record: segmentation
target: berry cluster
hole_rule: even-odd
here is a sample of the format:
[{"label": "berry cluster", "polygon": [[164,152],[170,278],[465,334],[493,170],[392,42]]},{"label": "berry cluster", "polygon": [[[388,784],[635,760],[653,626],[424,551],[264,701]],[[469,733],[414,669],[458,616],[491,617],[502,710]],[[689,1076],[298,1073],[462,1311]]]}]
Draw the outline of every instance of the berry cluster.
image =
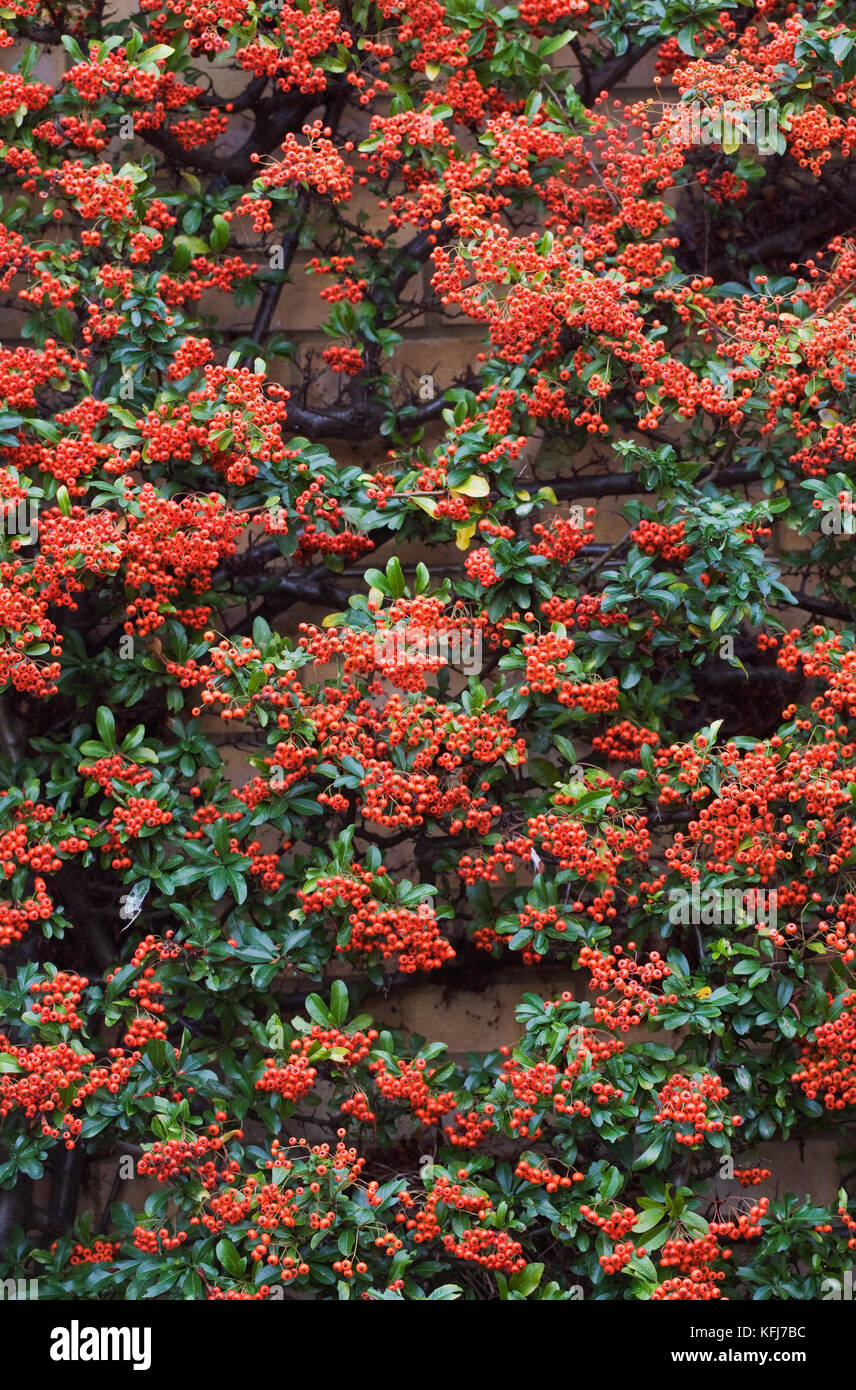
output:
[{"label": "berry cluster", "polygon": [[852,1007],[856,1002],[856,992],[849,992],[842,1000],[842,1011],[837,1017],[815,1028],[810,1037],[801,1047],[800,1069],[792,1074],[791,1080],[798,1083],[807,1098],[814,1099],[820,1095],[827,1110],[841,1110],[856,1102],[856,1015]]},{"label": "berry cluster", "polygon": [[[719,1103],[729,1095],[729,1090],[713,1073],[704,1073],[697,1076],[686,1077],[679,1074],[673,1075],[658,1093],[659,1108],[653,1117],[657,1124],[691,1125],[690,1133],[676,1132],[674,1138],[677,1143],[693,1148],[703,1143],[706,1133],[722,1133],[728,1127],[742,1125],[742,1118],[737,1114],[723,1119]],[[707,1118],[710,1105],[717,1106],[717,1118]]]},{"label": "berry cluster", "polygon": [[657,555],[672,563],[680,563],[689,558],[691,552],[690,546],[684,543],[684,537],[686,524],[683,520],[670,525],[642,519],[635,529],[630,532],[630,539],[644,552],[651,555]]},{"label": "berry cluster", "polygon": [[742,1188],[759,1185],[771,1177],[771,1170],[757,1165],[747,1168],[734,1168],[734,1175]]}]

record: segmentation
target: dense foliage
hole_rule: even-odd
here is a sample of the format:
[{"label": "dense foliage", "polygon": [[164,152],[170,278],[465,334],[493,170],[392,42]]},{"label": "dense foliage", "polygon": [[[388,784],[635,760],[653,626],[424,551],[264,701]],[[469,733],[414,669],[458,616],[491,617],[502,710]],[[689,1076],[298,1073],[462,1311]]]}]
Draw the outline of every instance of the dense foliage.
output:
[{"label": "dense foliage", "polygon": [[[856,6],[663,0],[340,0],[143,0],[129,17],[96,4],[9,0],[2,14],[0,288],[8,346],[0,350],[1,648],[0,949],[0,1276],[38,1276],[42,1298],[817,1299],[856,1247],[848,1205],[759,1197],[767,1141],[835,1136],[846,1155],[856,1094],[856,688],[851,479],[856,463],[856,243],[849,241],[856,142]],[[486,1055],[449,1056],[443,1042],[393,1033],[360,1009],[368,993],[489,984],[496,972],[535,964],[556,976],[549,998],[521,989],[518,1035]],[[654,52],[665,100],[622,106],[616,84]],[[724,101],[766,118],[766,143],[722,114]],[[90,1200],[94,1171],[116,1173],[104,1212]],[[423,355],[425,326],[455,347],[447,361]],[[150,1185],[142,1210],[122,1199],[130,1175]],[[614,544],[597,537],[606,510],[627,522]],[[733,1172],[749,1195],[722,1195]]]}]

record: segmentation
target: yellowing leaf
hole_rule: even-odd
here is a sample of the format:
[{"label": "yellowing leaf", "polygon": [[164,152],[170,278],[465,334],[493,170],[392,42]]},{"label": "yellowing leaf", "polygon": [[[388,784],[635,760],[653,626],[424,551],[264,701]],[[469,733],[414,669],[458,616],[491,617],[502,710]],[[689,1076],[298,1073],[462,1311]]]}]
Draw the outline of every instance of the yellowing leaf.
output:
[{"label": "yellowing leaf", "polygon": [[435,516],[437,511],[437,504],[434,498],[414,496],[412,500],[414,503],[431,516]]},{"label": "yellowing leaf", "polygon": [[471,523],[457,528],[456,543],[457,548],[463,551],[467,550],[476,530],[476,522]]},{"label": "yellowing leaf", "polygon": [[471,474],[464,482],[450,489],[453,495],[462,495],[470,497],[484,497],[489,495],[490,489],[488,481],[480,475]]}]

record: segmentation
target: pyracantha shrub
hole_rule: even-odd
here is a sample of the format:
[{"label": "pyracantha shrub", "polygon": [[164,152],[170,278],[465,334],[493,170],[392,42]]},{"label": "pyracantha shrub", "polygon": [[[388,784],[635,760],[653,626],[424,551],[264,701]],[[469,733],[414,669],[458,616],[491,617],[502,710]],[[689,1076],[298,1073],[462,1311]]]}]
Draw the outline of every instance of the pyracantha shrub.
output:
[{"label": "pyracantha shrub", "polygon": [[[830,1201],[783,1192],[769,1144],[832,1137],[852,1151],[856,1077],[856,651],[852,555],[856,458],[856,253],[851,210],[856,131],[856,5],[529,0],[500,8],[483,0],[143,0],[121,17],[87,1],[8,0],[0,28],[0,313],[0,751],[0,1275],[39,1277],[41,1296],[70,1299],[816,1299],[852,1258],[856,1225],[845,1190]],[[490,1051],[464,1055],[389,1024],[411,987],[485,989],[500,971],[521,986],[516,1022]],[[618,84],[651,54],[662,100],[623,103]]]}]

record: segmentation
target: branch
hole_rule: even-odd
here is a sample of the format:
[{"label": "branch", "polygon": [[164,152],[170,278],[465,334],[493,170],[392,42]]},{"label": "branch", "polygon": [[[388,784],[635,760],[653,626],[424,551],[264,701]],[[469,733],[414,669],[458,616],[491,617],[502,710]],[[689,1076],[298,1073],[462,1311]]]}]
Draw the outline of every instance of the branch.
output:
[{"label": "branch", "polygon": [[0,697],[0,750],[13,764],[21,759],[24,754],[24,744],[17,720],[9,704],[8,697]]},{"label": "branch", "polygon": [[819,615],[852,622],[856,609],[856,605],[852,606],[845,605],[829,600],[814,596],[810,596],[801,591],[795,595],[797,606],[806,611]]},{"label": "branch", "polygon": [[[312,409],[289,401],[287,412],[287,424],[297,433],[311,439],[330,438],[353,440],[368,440],[378,435],[386,413],[382,406],[372,401],[367,400],[359,405],[325,411]],[[417,409],[416,415],[408,418],[408,424],[419,425],[438,418],[447,403],[441,395]]]},{"label": "branch", "polygon": [[575,583],[581,586],[603,567],[609,560],[622,549],[629,539],[629,533],[609,546],[603,548],[603,553],[596,558],[581,575],[575,578]]},{"label": "branch", "polygon": [[570,46],[576,57],[579,65],[582,79],[578,91],[585,106],[590,105],[592,100],[591,81],[591,67],[587,60],[585,53],[578,38],[573,38]]},{"label": "branch", "polygon": [[[558,498],[571,499],[577,498],[581,499],[625,495],[643,495],[652,492],[642,485],[637,474],[607,474],[554,479],[540,478],[539,483],[550,486]],[[749,468],[724,469],[717,479],[717,484],[738,485],[758,481],[757,471]],[[705,481],[703,474],[698,481]]]},{"label": "branch", "polygon": [[298,130],[316,105],[315,97],[302,97],[280,107],[275,100],[258,104],[257,118],[252,131],[242,146],[231,156],[201,149],[186,150],[166,127],[142,132],[143,138],[172,161],[182,167],[192,166],[215,176],[228,176],[231,181],[242,185],[256,177],[259,171],[257,165],[250,157],[253,153],[270,153],[280,144],[287,133]]},{"label": "branch", "polygon": [[50,1198],[48,1214],[48,1226],[59,1234],[68,1231],[73,1224],[77,1209],[78,1197],[83,1176],[84,1148],[78,1144],[72,1149],[59,1148],[56,1152],[56,1162],[50,1190]]},{"label": "branch", "polygon": [[274,612],[295,603],[326,607],[331,606],[343,610],[347,608],[348,595],[336,588],[334,576],[329,571],[329,579],[321,574],[314,578],[297,578],[291,577],[279,579],[269,588],[262,589],[256,580],[235,581],[232,592],[238,595],[248,595],[262,600],[262,608],[270,608],[272,602]]},{"label": "branch", "polygon": [[[285,278],[265,284],[250,335],[254,341],[262,346],[269,332],[274,315],[285,282]],[[282,247],[283,253],[283,275],[288,274],[299,246],[300,239],[305,223],[309,205],[309,196],[304,190],[298,198],[295,210],[295,218],[291,230]]]},{"label": "branch", "polygon": [[586,72],[583,68],[583,81],[574,89],[584,105],[590,106],[601,90],[610,88],[625,77],[642,57],[659,45],[662,39],[658,36],[639,44],[630,44],[623,54],[614,56],[600,67]]},{"label": "branch", "polygon": [[142,133],[144,140],[181,167],[191,166],[213,175],[227,175],[234,183],[244,184],[257,173],[256,165],[246,157],[233,156],[226,157],[201,149],[186,150],[165,127],[158,130],[144,130]]},{"label": "branch", "polygon": [[[234,113],[242,111],[255,105],[263,93],[268,81],[267,75],[253,78],[241,94],[229,99],[230,112]],[[204,93],[197,98],[197,104],[203,109],[221,109],[226,100],[215,93],[211,95]]]}]

